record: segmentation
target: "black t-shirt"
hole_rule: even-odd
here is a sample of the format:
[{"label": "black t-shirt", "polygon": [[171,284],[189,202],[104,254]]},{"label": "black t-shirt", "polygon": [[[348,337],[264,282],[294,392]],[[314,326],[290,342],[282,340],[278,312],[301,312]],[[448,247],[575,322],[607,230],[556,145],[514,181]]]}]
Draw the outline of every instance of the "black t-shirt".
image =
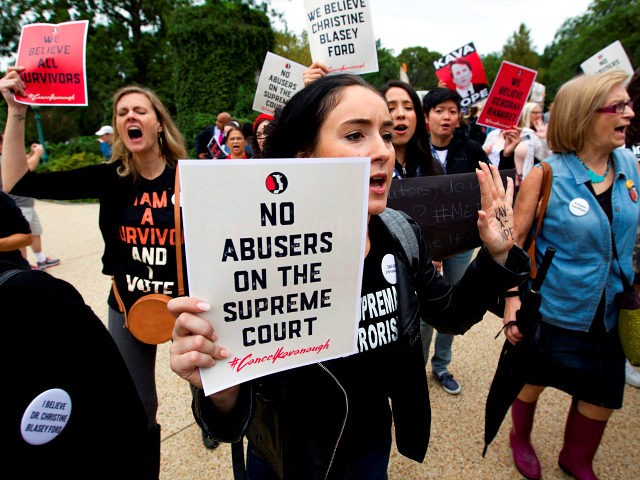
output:
[{"label": "black t-shirt", "polygon": [[[31,197],[62,200],[69,199],[98,198],[100,203],[99,226],[104,240],[103,273],[114,276],[121,297],[127,309],[140,297],[149,293],[159,293],[177,297],[177,278],[175,236],[174,203],[175,168],[166,167],[160,176],[152,180],[142,178],[120,177],[117,172],[120,162],[85,167],[68,171],[41,173],[27,172],[13,188],[12,192]],[[112,295],[108,304],[115,309],[119,307]]]},{"label": "black t-shirt", "polygon": [[350,399],[350,407],[345,433],[338,452],[338,461],[343,454],[356,459],[360,454],[390,441],[391,423],[392,418],[389,406],[389,393],[385,387],[391,383],[388,379],[395,374],[394,349],[397,345],[398,332],[395,258],[393,254],[393,240],[376,215],[371,219],[369,230],[372,240],[370,250],[364,262],[363,279],[361,294],[361,318],[359,323],[357,347],[360,353],[332,362],[336,367],[334,371],[345,388]]},{"label": "black t-shirt", "polygon": [[177,297],[176,266],[175,226],[173,201],[175,170],[166,168],[164,172],[154,180],[140,179],[133,183],[131,192],[123,200],[119,217],[115,220],[118,231],[118,239],[115,249],[116,258],[121,259],[115,267],[115,277],[119,292],[127,308],[141,296],[150,293],[159,293]]},{"label": "black t-shirt", "polygon": [[[16,205],[13,199],[5,193],[0,191],[0,238],[8,237],[17,233],[30,235],[31,231],[28,223],[21,211]],[[0,259],[5,260],[22,268],[29,268],[29,264],[23,257],[19,249],[9,251],[4,251],[0,252]]]}]

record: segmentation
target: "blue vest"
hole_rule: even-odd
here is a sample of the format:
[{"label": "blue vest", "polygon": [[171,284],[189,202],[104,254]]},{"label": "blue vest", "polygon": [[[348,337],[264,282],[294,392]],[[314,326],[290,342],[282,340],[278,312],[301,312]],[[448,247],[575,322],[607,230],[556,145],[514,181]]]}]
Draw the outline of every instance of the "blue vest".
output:
[{"label": "blue vest", "polygon": [[[619,148],[612,153],[615,176],[611,194],[613,217],[611,225],[595,197],[586,185],[589,180],[587,171],[575,154],[555,154],[545,160],[552,166],[553,174],[552,189],[548,206],[536,244],[536,261],[539,265],[547,246],[554,246],[557,250],[541,290],[542,296],[541,314],[545,322],[571,330],[588,331],[594,317],[603,292],[606,294],[605,323],[607,331],[611,330],[617,323],[617,308],[614,302],[615,295],[623,290],[623,282],[620,273],[621,265],[628,282],[633,282],[632,253],[637,230],[640,207],[638,199],[639,178],[637,161],[629,151]],[[612,244],[612,229],[618,256],[618,260],[614,259]]]}]

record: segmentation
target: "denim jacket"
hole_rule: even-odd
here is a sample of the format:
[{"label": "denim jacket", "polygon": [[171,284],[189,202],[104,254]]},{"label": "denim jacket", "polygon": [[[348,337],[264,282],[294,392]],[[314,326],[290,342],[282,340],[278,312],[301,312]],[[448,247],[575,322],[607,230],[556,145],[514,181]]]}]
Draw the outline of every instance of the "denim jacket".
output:
[{"label": "denim jacket", "polygon": [[[552,246],[557,250],[541,289],[542,297],[541,313],[545,322],[562,328],[588,332],[604,290],[606,296],[605,317],[605,326],[608,332],[616,325],[618,308],[614,301],[616,294],[624,289],[620,272],[622,267],[628,283],[633,281],[632,254],[640,208],[638,197],[639,178],[637,162],[629,152],[623,149],[617,149],[612,153],[615,176],[611,195],[613,218],[610,224],[605,213],[588,187],[589,175],[579,159],[575,154],[555,154],[546,159],[553,169],[552,189],[547,209],[539,235],[536,241],[536,262],[539,263],[547,247]],[[613,257],[612,237],[615,241],[618,260]]]}]

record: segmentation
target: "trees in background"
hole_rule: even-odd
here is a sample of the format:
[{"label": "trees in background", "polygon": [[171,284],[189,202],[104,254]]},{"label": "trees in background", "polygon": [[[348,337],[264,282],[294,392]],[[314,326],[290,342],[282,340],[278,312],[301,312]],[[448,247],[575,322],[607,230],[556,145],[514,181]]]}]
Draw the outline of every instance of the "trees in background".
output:
[{"label": "trees in background", "polygon": [[595,0],[584,15],[567,19],[556,34],[553,43],[545,48],[540,60],[540,68],[542,72],[540,82],[546,85],[547,91],[547,101],[551,101],[560,86],[565,82],[581,72],[580,64],[607,46],[617,40],[621,42],[634,68],[640,68],[640,36],[638,32],[638,20],[640,16],[640,0]]},{"label": "trees in background", "polygon": [[163,70],[172,77],[170,83],[174,88],[176,122],[183,134],[189,148],[193,148],[193,142],[198,132],[214,122],[219,111],[229,111],[236,118],[242,120],[253,120],[252,106],[257,82],[267,51],[273,51],[274,36],[269,19],[264,11],[250,7],[244,3],[212,2],[206,5],[184,7],[173,12],[166,40],[171,47],[169,62]]},{"label": "trees in background", "polygon": [[[2,3],[0,14],[0,56],[16,53],[21,25],[37,22],[57,23],[72,20],[88,19],[90,23],[87,46],[88,107],[39,108],[47,142],[60,142],[79,136],[91,136],[100,126],[111,122],[111,97],[118,88],[131,83],[138,83],[152,87],[169,107],[191,148],[195,132],[211,123],[219,110],[228,110],[236,117],[249,120],[256,115],[251,109],[257,80],[266,52],[270,51],[303,65],[309,65],[311,61],[307,34],[296,35],[288,31],[274,31],[270,19],[280,16],[271,10],[267,0],[23,0]],[[580,72],[580,63],[617,39],[621,41],[634,67],[640,65],[640,37],[635,20],[640,17],[640,0],[595,0],[584,15],[567,20],[541,56],[531,43],[530,30],[522,23],[500,51],[482,56],[489,83],[493,82],[503,59],[536,69],[539,73],[537,80],[547,86],[547,100],[551,100],[560,85]],[[379,72],[363,75],[377,87],[399,76],[400,65],[407,64],[409,80],[416,90],[427,90],[437,85],[433,62],[442,55],[423,46],[407,48],[397,55],[377,40]],[[37,141],[35,122],[29,120],[26,140]],[[4,124],[5,108],[0,110],[0,125]]]},{"label": "trees in background", "polygon": [[[0,54],[16,54],[21,25],[32,23],[58,23],[75,20],[89,20],[89,26],[86,57],[89,107],[40,108],[43,127],[48,141],[62,141],[76,136],[93,134],[100,125],[111,122],[111,97],[118,88],[131,83],[135,83],[152,86],[170,107],[174,103],[172,97],[174,90],[170,84],[171,74],[167,74],[168,58],[171,51],[166,41],[167,24],[172,12],[192,3],[188,0],[122,0],[115,2],[107,0],[22,0],[18,2],[3,2],[3,9],[0,13],[0,30],[3,35]],[[37,139],[34,122],[28,121],[27,138],[33,141]]]},{"label": "trees in background", "polygon": [[407,65],[407,75],[414,89],[419,90],[429,90],[438,86],[438,80],[435,74],[435,68],[433,62],[439,59],[442,55],[440,52],[432,51],[425,47],[412,47],[403,49],[398,56],[399,60]]},{"label": "trees in background", "polygon": [[534,69],[537,69],[539,55],[535,52],[533,48],[529,30],[523,22],[503,47],[502,52],[502,59],[520,65]]}]

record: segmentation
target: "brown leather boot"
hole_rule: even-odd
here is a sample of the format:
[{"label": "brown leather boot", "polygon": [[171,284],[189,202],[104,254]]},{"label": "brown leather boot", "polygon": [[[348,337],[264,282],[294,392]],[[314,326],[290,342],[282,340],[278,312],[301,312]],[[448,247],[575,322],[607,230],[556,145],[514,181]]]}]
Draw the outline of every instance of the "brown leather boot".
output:
[{"label": "brown leather boot", "polygon": [[527,403],[516,398],[511,408],[512,422],[512,428],[509,437],[515,466],[522,475],[529,480],[539,480],[541,477],[541,467],[539,461],[531,443],[530,439],[537,402]]},{"label": "brown leather boot", "polygon": [[561,469],[566,473],[573,476],[578,480],[598,480],[598,477],[594,474],[592,463],[608,421],[593,420],[581,414],[578,410],[575,402],[573,402],[567,418],[564,436],[564,444],[559,456],[558,463]]}]

